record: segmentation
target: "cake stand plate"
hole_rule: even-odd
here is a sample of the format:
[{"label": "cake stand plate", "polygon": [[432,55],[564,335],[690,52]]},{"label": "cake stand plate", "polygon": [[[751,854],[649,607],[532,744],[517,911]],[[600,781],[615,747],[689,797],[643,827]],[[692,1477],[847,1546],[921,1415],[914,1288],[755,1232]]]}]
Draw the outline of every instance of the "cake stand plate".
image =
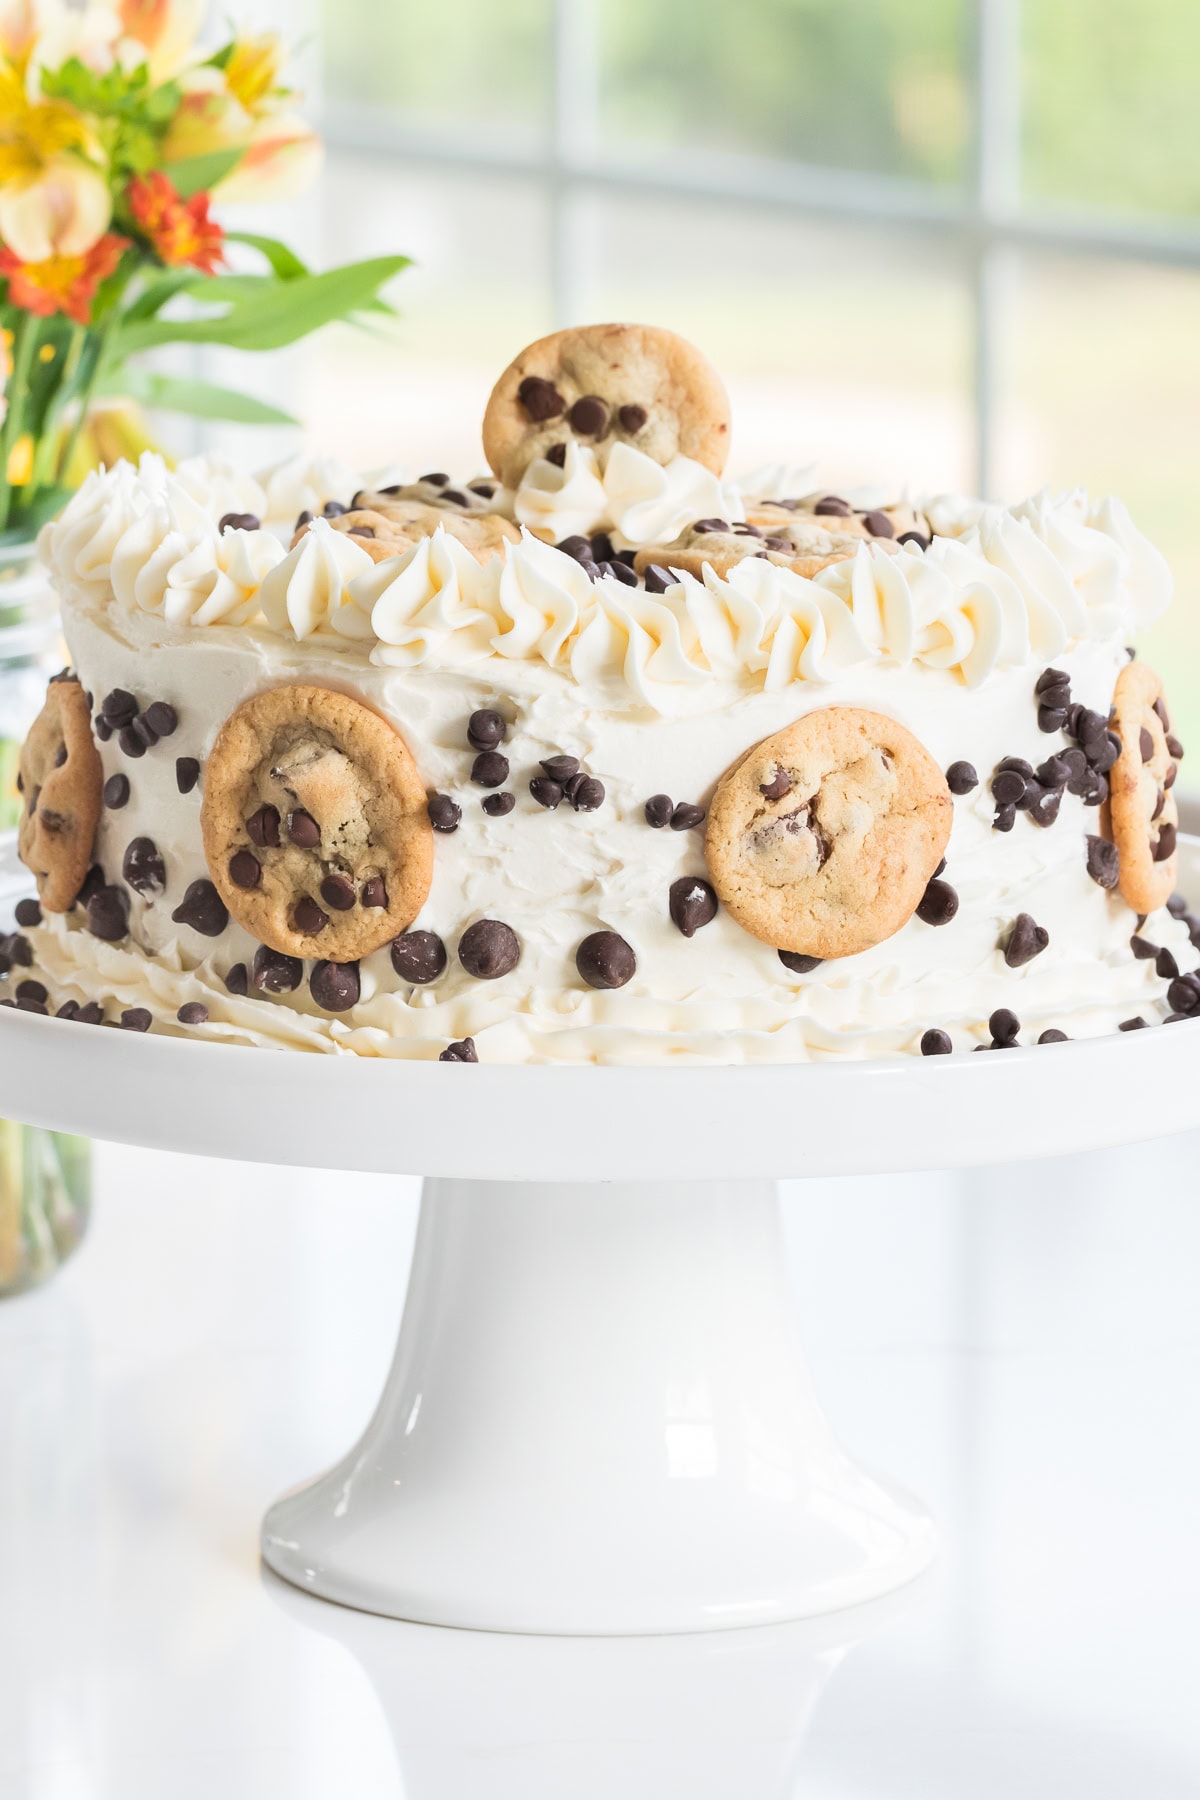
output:
[{"label": "cake stand plate", "polygon": [[108,1139],[220,1157],[427,1176],[399,1345],[377,1412],[359,1443],[335,1468],[275,1503],[263,1523],[263,1555],[273,1570],[311,1593],[367,1610],[434,1624],[527,1632],[613,1634],[707,1630],[801,1618],[870,1600],[913,1578],[933,1557],[935,1530],[924,1508],[901,1489],[863,1471],[840,1449],[810,1389],[781,1238],[776,1178],[989,1163],[1157,1136],[1200,1124],[1200,1030],[1177,1027],[994,1055],[761,1068],[490,1067],[289,1054],[98,1029],[0,1010],[0,1111],[16,1120]]}]

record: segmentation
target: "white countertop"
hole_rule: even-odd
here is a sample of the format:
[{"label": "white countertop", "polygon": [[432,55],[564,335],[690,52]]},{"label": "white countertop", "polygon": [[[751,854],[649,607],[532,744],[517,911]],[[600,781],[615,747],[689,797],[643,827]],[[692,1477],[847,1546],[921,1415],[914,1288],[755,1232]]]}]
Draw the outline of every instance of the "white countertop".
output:
[{"label": "white countertop", "polygon": [[266,1504],[348,1448],[371,1410],[392,1348],[415,1219],[416,1184],[218,1163],[99,1146],[93,1232],[73,1264],[43,1292],[0,1305],[0,1796],[23,1800],[610,1800],[1193,1800],[1200,1787],[1200,1649],[1200,1321],[1199,1135],[1095,1156],[976,1174],[817,1182],[788,1190],[789,1235],[817,1386],[850,1449],[920,1492],[940,1514],[946,1549],[931,1577],[876,1610],[769,1632],[623,1642],[501,1638],[412,1627],[341,1610],[290,1590],[259,1569],[256,1530]]}]

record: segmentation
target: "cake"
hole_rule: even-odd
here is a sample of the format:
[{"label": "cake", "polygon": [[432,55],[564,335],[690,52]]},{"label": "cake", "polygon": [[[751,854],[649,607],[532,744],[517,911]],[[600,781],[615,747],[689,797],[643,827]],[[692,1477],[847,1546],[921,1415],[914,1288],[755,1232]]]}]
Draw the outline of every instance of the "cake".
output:
[{"label": "cake", "polygon": [[[698,350],[666,330],[610,324],[561,331],[526,348],[499,378],[483,419],[484,476],[394,470],[332,490],[316,468],[264,485],[203,461],[171,469],[154,456],[92,475],[40,538],[71,654],[22,757],[21,852],[39,886],[0,948],[9,1006],[236,1044],[429,1060],[624,1064],[796,1062],[1042,1044],[1189,1017],[1200,1009],[1194,921],[1176,892],[1176,740],[1161,682],[1127,645],[1170,601],[1170,572],[1118,500],[1047,491],[1010,508],[967,499],[830,493],[778,472],[734,486],[726,477],[730,414],[722,383]],[[288,489],[304,503],[280,525]]]}]

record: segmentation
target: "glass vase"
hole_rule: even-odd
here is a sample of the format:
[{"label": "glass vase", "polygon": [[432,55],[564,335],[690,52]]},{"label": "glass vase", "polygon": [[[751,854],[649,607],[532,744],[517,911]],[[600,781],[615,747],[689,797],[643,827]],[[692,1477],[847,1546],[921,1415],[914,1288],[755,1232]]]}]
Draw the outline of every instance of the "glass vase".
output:
[{"label": "glass vase", "polygon": [[[87,1140],[0,1119],[0,1299],[28,1289],[49,1277],[71,1253],[85,1232],[91,1206],[90,1146]],[[32,544],[0,547],[0,832],[16,828],[19,803],[16,791],[17,762],[25,734],[42,706],[48,679],[65,662],[53,593],[35,558]],[[12,909],[25,884],[5,890],[0,880],[0,930],[12,929]]]}]

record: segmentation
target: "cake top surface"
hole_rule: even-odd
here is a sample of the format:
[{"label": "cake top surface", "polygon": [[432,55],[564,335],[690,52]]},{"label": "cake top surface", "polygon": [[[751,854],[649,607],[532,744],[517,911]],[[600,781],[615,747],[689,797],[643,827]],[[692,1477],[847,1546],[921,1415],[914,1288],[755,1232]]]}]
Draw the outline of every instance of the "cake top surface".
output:
[{"label": "cake top surface", "polygon": [[385,668],[485,668],[491,659],[541,667],[613,705],[668,715],[710,712],[740,694],[832,679],[880,663],[914,668],[970,689],[1004,668],[1050,662],[1073,642],[1132,635],[1160,614],[1171,599],[1170,570],[1118,499],[1046,490],[1010,507],[948,494],[881,505],[877,494],[829,494],[779,469],[734,484],[723,476],[728,410],[720,384],[699,353],[669,332],[611,325],[555,334],[522,352],[496,384],[484,425],[495,472],[457,484],[444,474],[388,470],[366,481],[340,463],[296,459],[254,479],[208,458],[169,466],[154,454],[91,475],[39,542],[58,587],[71,598],[184,630],[240,629],[270,641],[318,639],[325,647]]}]

